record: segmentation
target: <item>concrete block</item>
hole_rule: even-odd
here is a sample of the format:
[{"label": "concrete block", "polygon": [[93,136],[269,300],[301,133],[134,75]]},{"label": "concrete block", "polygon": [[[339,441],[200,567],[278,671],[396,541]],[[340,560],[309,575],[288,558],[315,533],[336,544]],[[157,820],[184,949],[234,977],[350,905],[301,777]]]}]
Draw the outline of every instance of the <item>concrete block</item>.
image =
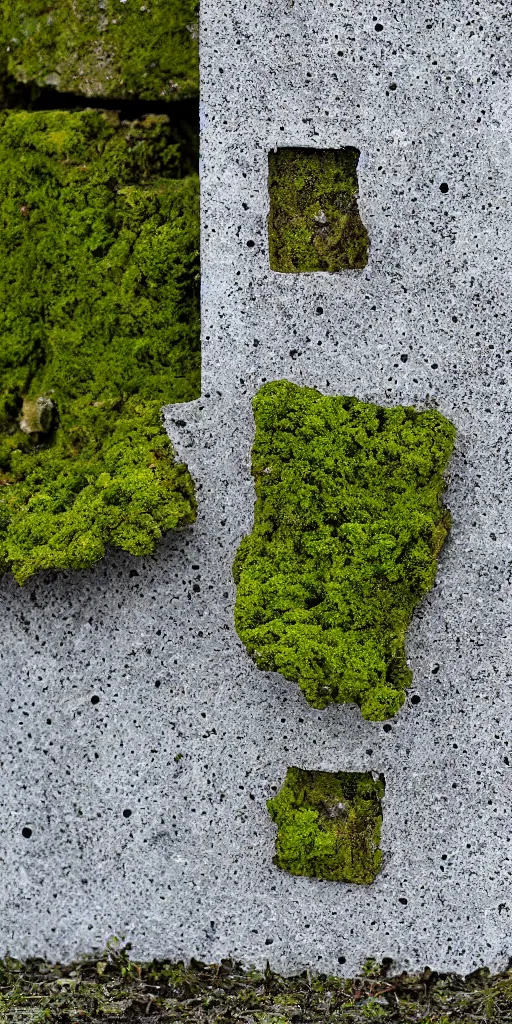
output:
[{"label": "concrete block", "polygon": [[[113,932],[132,940],[134,956],[215,959],[226,956],[287,971],[309,968],[352,975],[366,957],[392,957],[398,967],[467,971],[506,964],[510,951],[511,647],[511,319],[512,175],[508,13],[498,0],[481,7],[450,0],[374,6],[353,0],[233,3],[204,0],[202,18],[203,398],[192,406],[167,409],[168,431],[197,480],[201,511],[196,525],[139,562],[117,552],[89,572],[39,577],[22,590],[6,577],[2,582],[1,946],[17,955],[69,956],[102,945]],[[310,709],[294,684],[255,668],[233,630],[232,559],[242,536],[251,527],[254,496],[249,467],[253,427],[250,400],[263,381],[280,378],[373,402],[438,408],[457,425],[458,437],[446,498],[454,523],[440,560],[436,586],[414,616],[406,645],[415,685],[398,717],[387,724],[364,722],[352,706]],[[370,237],[369,263],[363,271],[298,275],[270,272],[266,231],[268,151],[276,146],[346,147],[359,148],[359,208]],[[370,887],[289,876],[272,865],[275,831],[265,806],[291,765],[323,771],[372,771],[385,775],[381,873]]]}]

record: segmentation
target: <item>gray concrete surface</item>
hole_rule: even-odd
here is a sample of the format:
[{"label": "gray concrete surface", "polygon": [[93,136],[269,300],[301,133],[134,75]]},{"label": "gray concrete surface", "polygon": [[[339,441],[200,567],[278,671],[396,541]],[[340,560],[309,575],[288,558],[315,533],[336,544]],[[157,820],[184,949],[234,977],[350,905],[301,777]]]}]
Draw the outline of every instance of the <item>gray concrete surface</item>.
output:
[{"label": "gray concrete surface", "polygon": [[[40,577],[21,590],[9,578],[1,582],[1,946],[15,954],[69,956],[101,945],[114,933],[132,940],[135,955],[214,959],[227,955],[289,971],[306,967],[352,974],[366,956],[393,956],[398,967],[468,970],[480,965],[501,966],[511,952],[511,670],[512,412],[511,333],[512,169],[511,26],[506,3],[410,0],[406,3],[292,0],[203,0],[203,282],[204,400],[168,412],[168,428],[199,482],[201,505],[196,527],[164,542],[154,557],[137,561],[116,552],[91,572]],[[446,499],[453,515],[453,531],[440,560],[437,586],[415,616],[407,642],[415,682],[406,706],[391,725],[364,723],[355,707],[310,710],[295,685],[253,667],[234,631],[231,562],[240,538],[251,527],[253,494],[248,465],[253,432],[250,398],[263,380],[281,377],[383,403],[436,403],[460,431]],[[361,274],[294,276],[269,272],[265,225],[267,150],[278,145],[360,146],[360,207],[371,236],[370,262]],[[274,831],[264,804],[291,764],[330,770],[373,770],[385,772],[384,871],[368,889],[287,876],[272,866]]]}]

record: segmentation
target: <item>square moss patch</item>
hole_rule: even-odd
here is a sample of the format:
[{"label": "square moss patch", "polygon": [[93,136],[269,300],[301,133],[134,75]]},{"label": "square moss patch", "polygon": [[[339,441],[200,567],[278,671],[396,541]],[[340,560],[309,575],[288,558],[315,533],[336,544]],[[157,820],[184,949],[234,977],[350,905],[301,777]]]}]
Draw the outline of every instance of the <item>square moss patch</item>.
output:
[{"label": "square moss patch", "polygon": [[385,788],[382,775],[375,779],[371,773],[345,772],[332,773],[289,767],[282,790],[267,803],[271,817],[278,827],[274,864],[294,875],[309,876],[331,881],[340,881],[370,885],[380,871],[382,856],[379,846],[382,818],[382,800]]},{"label": "square moss patch", "polygon": [[349,269],[362,269],[367,265],[369,243],[368,234],[360,216],[357,201],[358,189],[357,168],[360,152],[352,146],[339,149],[282,148],[269,153],[269,178],[270,210],[268,223],[270,268],[275,271],[289,273],[324,271],[333,273]]}]

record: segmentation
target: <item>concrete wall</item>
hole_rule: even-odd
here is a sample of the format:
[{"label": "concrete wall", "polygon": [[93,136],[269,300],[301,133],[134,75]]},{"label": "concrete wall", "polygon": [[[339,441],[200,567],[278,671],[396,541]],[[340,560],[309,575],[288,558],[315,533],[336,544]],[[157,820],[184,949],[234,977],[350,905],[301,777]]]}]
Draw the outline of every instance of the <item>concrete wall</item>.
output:
[{"label": "concrete wall", "polygon": [[[41,576],[21,590],[7,577],[1,582],[1,947],[19,955],[70,956],[103,944],[113,933],[130,938],[137,957],[234,957],[291,971],[305,967],[351,974],[365,957],[392,956],[398,967],[458,969],[503,964],[511,950],[511,596],[511,236],[512,180],[509,17],[505,3],[446,0],[370,4],[360,0],[202,1],[204,399],[190,407],[168,409],[168,428],[198,481],[201,505],[196,527],[163,543],[154,557],[137,561],[116,552],[91,572]],[[366,724],[351,706],[312,711],[293,684],[254,668],[234,631],[231,562],[240,538],[251,527],[253,496],[248,462],[253,431],[250,399],[263,380],[279,377],[383,403],[434,404],[455,422],[459,433],[446,499],[453,516],[453,532],[441,555],[437,586],[415,615],[407,643],[415,680],[406,705],[391,724]],[[272,866],[274,831],[264,805],[290,764],[332,770],[373,770],[385,773],[384,870],[373,887],[363,888],[288,876]],[[368,269],[358,274],[276,275],[267,268],[267,150],[284,145],[360,147],[360,210],[372,238]]]}]

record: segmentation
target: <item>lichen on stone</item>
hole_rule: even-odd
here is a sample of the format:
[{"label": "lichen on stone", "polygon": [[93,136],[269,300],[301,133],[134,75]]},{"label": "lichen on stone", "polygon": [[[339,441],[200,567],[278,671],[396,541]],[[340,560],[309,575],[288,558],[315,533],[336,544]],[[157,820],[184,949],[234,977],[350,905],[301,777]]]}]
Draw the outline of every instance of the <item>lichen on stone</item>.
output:
[{"label": "lichen on stone", "polygon": [[16,81],[57,88],[61,91],[93,96],[165,101],[197,95],[199,86],[198,35],[198,0],[111,0],[19,0],[0,0],[0,41],[7,58],[7,71]]},{"label": "lichen on stone", "polygon": [[360,152],[354,147],[321,150],[285,147],[269,153],[269,180],[270,210],[268,220],[269,254],[271,270],[290,273],[325,271],[333,273],[349,269],[361,269],[367,265],[369,241],[367,231],[361,219],[357,202],[358,190],[357,167]]},{"label": "lichen on stone", "polygon": [[382,820],[382,801],[385,786],[382,776],[374,779],[371,773],[313,771],[291,766],[287,772],[284,784],[277,796],[267,801],[269,812],[278,829],[274,862],[278,867],[295,875],[312,876],[326,880],[368,884],[373,882],[381,866],[380,835]]},{"label": "lichen on stone", "polygon": [[405,654],[405,635],[414,607],[434,584],[437,558],[450,526],[450,515],[442,503],[443,477],[454,444],[455,428],[439,411],[400,406],[385,408],[350,397],[331,397],[284,380],[265,384],[253,398],[256,432],[251,461],[256,491],[253,531],[242,540],[233,565],[237,588],[235,623],[238,634],[260,669],[275,671],[298,683],[310,705],[322,709],[332,702],[356,702],[367,720],[383,720],[397,714],[411,680]]},{"label": "lichen on stone", "polygon": [[185,466],[177,463],[161,422],[161,405],[196,398],[199,392],[200,354],[199,325],[199,183],[196,175],[181,177],[180,154],[166,117],[150,117],[138,122],[120,122],[116,115],[87,110],[80,112],[0,113],[0,307],[2,311],[0,346],[0,570],[10,568],[21,584],[39,569],[85,568],[103,556],[108,542],[136,555],[151,552],[164,531],[192,522],[195,517],[194,485]]}]

